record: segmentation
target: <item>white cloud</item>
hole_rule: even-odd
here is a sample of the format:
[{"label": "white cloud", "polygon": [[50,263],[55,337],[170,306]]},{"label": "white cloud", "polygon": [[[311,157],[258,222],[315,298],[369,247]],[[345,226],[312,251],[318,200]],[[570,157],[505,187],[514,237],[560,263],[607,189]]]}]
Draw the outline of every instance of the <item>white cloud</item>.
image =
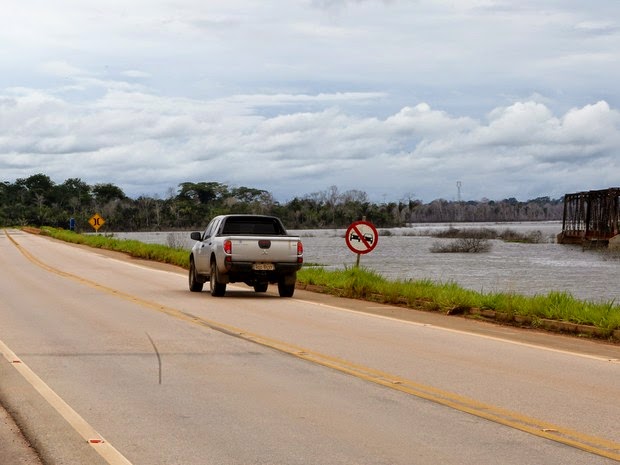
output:
[{"label": "white cloud", "polygon": [[576,24],[575,27],[576,30],[581,31],[588,33],[605,34],[613,33],[617,33],[620,27],[618,24],[608,20],[599,20],[597,21],[582,21]]},{"label": "white cloud", "polygon": [[[29,92],[22,90],[0,98],[2,127],[12,127],[10,138],[6,133],[0,140],[0,167],[19,178],[43,170],[60,182],[69,177],[80,177],[96,182],[119,182],[128,193],[136,195],[150,183],[153,194],[161,194],[183,181],[209,179],[264,188],[286,198],[310,193],[336,183],[343,189],[365,190],[375,196],[386,194],[395,199],[412,190],[425,198],[439,197],[446,186],[462,179],[477,196],[513,196],[514,192],[502,193],[504,188],[530,181],[543,185],[542,172],[554,178],[553,170],[566,170],[569,163],[577,170],[586,169],[604,157],[607,170],[620,172],[620,161],[614,150],[620,140],[620,114],[603,101],[570,110],[565,114],[556,116],[545,104],[530,101],[520,102],[490,111],[486,120],[453,116],[422,102],[383,119],[357,116],[333,106],[320,110],[269,116],[261,115],[261,103],[319,101],[326,105],[340,101],[340,96],[277,95],[271,100],[264,95],[233,98],[227,102],[170,98],[115,89],[88,105],[72,103],[37,91]],[[556,186],[548,185],[554,195],[562,195]]]},{"label": "white cloud", "polygon": [[151,74],[143,71],[135,70],[128,70],[121,72],[121,75],[129,77],[138,79],[147,78],[151,77]]},{"label": "white cloud", "polygon": [[89,182],[117,182],[129,195],[160,194],[186,180],[211,180],[264,188],[285,199],[338,185],[342,189],[365,189],[375,200],[395,199],[412,192],[427,200],[454,195],[456,179],[461,181],[470,198],[558,196],[566,191],[619,185],[620,99],[616,78],[620,73],[619,27],[620,4],[614,0],[595,2],[507,2],[492,0],[446,2],[393,0],[349,0],[293,2],[213,0],[147,1],[61,2],[9,3],[0,19],[0,39],[5,45],[0,52],[0,167],[6,181],[44,171],[59,182],[78,176]]},{"label": "white cloud", "polygon": [[64,61],[49,61],[51,62],[46,62],[41,65],[40,68],[43,72],[49,74],[53,76],[66,77],[73,77],[87,74],[84,71]]}]

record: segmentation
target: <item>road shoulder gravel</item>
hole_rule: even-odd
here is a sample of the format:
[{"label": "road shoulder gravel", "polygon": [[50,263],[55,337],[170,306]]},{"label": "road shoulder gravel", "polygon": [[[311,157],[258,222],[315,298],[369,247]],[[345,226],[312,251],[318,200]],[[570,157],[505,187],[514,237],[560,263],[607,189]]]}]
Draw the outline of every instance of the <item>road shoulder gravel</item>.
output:
[{"label": "road shoulder gravel", "polygon": [[7,411],[0,405],[0,460],[3,464],[12,465],[43,465],[36,452],[30,446],[24,437],[21,431]]}]

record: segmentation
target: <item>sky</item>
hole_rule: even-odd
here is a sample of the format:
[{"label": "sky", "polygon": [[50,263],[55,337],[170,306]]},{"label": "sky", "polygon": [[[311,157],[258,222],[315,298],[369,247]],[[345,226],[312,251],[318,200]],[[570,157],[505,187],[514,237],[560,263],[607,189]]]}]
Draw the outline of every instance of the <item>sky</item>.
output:
[{"label": "sky", "polygon": [[0,182],[13,182],[42,172],[58,184],[75,177],[89,184],[113,183],[134,199],[142,195],[165,199],[177,192],[180,183],[206,181],[268,190],[281,203],[330,189],[364,191],[374,203],[416,198],[426,202],[441,198],[451,200],[560,198],[565,193],[620,186],[620,0],[255,0],[3,0],[0,18]]}]

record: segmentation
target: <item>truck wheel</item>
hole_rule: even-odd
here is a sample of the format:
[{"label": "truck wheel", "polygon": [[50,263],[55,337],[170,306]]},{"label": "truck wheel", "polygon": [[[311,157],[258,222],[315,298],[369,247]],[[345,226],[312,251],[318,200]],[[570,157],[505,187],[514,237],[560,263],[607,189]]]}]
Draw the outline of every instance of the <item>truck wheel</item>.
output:
[{"label": "truck wheel", "polygon": [[267,291],[268,287],[268,283],[266,282],[264,283],[258,283],[254,285],[254,288],[255,292],[259,293],[263,293]]},{"label": "truck wheel", "polygon": [[210,281],[210,291],[211,295],[215,297],[219,297],[224,296],[226,289],[226,283],[219,282],[219,278],[216,263],[215,261],[211,261],[210,276],[209,283]]},{"label": "truck wheel", "polygon": [[189,290],[192,292],[201,292],[203,289],[203,283],[197,279],[195,266],[193,258],[190,259],[189,278]]},{"label": "truck wheel", "polygon": [[295,289],[295,282],[291,283],[287,283],[285,279],[284,278],[280,278],[278,282],[278,290],[280,297],[292,297],[294,293]]}]

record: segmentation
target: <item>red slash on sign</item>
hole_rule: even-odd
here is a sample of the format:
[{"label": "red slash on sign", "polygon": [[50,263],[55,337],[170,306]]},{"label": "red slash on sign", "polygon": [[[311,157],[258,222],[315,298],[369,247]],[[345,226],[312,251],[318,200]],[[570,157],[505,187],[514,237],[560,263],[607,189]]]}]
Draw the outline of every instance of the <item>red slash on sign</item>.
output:
[{"label": "red slash on sign", "polygon": [[373,224],[365,221],[359,221],[350,225],[346,232],[345,238],[347,245],[352,252],[359,254],[365,254],[371,252],[376,246],[378,242],[378,233]]}]

